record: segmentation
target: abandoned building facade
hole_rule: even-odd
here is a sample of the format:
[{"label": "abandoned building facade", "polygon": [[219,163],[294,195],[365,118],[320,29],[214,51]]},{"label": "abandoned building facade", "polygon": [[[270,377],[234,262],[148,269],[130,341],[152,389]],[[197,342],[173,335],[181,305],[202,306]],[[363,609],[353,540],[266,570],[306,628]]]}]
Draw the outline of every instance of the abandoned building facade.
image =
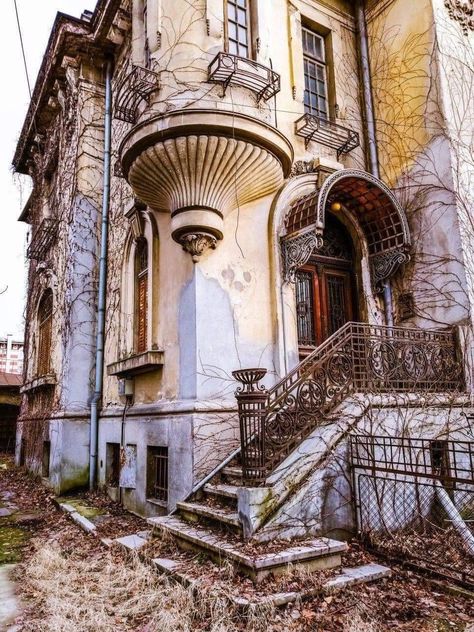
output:
[{"label": "abandoned building facade", "polygon": [[211,511],[188,498],[207,488],[237,498],[239,516],[221,519],[261,538],[347,532],[354,528],[349,471],[349,434],[433,441],[430,459],[444,463],[443,440],[473,440],[468,418],[472,393],[474,304],[472,102],[473,15],[460,0],[180,0],[99,0],[95,11],[78,19],[58,13],[14,158],[16,171],[32,176],[33,190],[20,219],[31,225],[23,396],[16,457],[59,493],[96,483],[131,510],[143,516],[163,516],[178,507],[182,515],[171,524]]}]

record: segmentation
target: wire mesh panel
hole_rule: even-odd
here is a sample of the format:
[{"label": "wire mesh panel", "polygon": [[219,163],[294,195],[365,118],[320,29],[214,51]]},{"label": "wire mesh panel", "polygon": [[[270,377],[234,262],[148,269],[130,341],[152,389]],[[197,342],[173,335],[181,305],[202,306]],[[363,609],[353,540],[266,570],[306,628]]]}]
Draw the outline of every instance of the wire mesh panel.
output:
[{"label": "wire mesh panel", "polygon": [[401,560],[411,562],[428,570],[446,575],[452,579],[474,587],[474,559],[469,546],[469,531],[474,537],[474,469],[472,459],[473,443],[438,439],[413,439],[405,437],[371,436],[356,435],[351,438],[351,464],[353,471],[354,492],[359,534],[366,543],[381,552]]}]

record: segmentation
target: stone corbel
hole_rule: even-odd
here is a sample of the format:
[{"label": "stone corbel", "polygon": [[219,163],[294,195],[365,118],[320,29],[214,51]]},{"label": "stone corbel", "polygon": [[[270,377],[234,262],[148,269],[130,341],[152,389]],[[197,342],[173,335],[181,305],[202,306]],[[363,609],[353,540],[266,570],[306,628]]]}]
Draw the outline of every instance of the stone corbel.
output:
[{"label": "stone corbel", "polygon": [[323,244],[323,237],[313,229],[310,231],[299,235],[295,237],[284,237],[281,243],[284,268],[284,277],[286,282],[294,282],[296,277],[296,271],[308,261],[314,251],[320,249]]},{"label": "stone corbel", "polygon": [[141,238],[144,234],[144,225],[145,223],[144,212],[146,209],[146,205],[142,202],[136,198],[135,198],[125,212],[125,216],[128,220],[131,228],[134,239],[137,240]]},{"label": "stone corbel", "polygon": [[402,250],[391,250],[391,251],[379,253],[370,257],[372,283],[376,293],[382,293],[384,282],[392,276],[393,276],[400,266],[406,263],[410,260],[410,255],[406,252]]},{"label": "stone corbel", "polygon": [[179,240],[184,250],[192,256],[193,263],[197,263],[204,252],[210,249],[215,249],[217,245],[217,241],[216,237],[209,233],[199,232],[183,234]]}]

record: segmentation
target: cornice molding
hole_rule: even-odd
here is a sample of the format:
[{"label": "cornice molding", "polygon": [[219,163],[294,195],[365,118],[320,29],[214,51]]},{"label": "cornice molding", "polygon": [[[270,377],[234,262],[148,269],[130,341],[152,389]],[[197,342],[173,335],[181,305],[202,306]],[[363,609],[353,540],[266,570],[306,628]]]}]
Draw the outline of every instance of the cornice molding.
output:
[{"label": "cornice molding", "polygon": [[464,34],[468,35],[470,31],[474,31],[474,5],[472,0],[444,0],[444,4],[447,9],[450,18],[460,23],[462,29]]}]

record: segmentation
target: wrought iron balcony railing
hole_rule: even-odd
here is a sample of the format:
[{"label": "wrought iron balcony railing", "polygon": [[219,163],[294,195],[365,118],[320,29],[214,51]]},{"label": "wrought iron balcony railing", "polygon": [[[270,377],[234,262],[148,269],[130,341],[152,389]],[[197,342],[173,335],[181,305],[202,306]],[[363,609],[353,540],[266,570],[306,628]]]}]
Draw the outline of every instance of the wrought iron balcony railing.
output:
[{"label": "wrought iron balcony railing", "polygon": [[220,51],[210,64],[208,78],[208,82],[222,84],[224,91],[224,96],[228,86],[232,85],[244,87],[249,89],[256,93],[257,102],[263,99],[265,102],[280,91],[280,75],[271,69],[250,59],[238,56],[225,52]]},{"label": "wrought iron balcony railing", "polygon": [[244,483],[252,484],[259,483],[307,436],[317,427],[336,406],[352,393],[425,392],[454,392],[463,390],[463,371],[457,353],[453,331],[444,332],[418,329],[394,328],[349,322],[329,338],[271,389],[267,391],[255,385],[266,374],[264,370],[235,371],[234,377],[246,386],[237,392],[239,410]]},{"label": "wrought iron balcony railing", "polygon": [[143,101],[147,101],[151,93],[160,87],[158,73],[146,68],[134,64],[131,69],[120,81],[117,86],[116,91],[114,114],[115,118],[132,123],[136,122],[139,104]]},{"label": "wrought iron balcony railing", "polygon": [[34,232],[29,246],[27,250],[27,258],[39,261],[43,260],[47,252],[53,243],[57,235],[58,227],[58,220],[53,218],[44,218]]},{"label": "wrought iron balcony railing", "polygon": [[335,123],[325,118],[315,116],[307,113],[305,114],[295,122],[295,134],[305,139],[306,149],[311,141],[315,141],[323,145],[336,150],[338,160],[341,154],[348,153],[360,145],[359,134],[351,129]]}]

